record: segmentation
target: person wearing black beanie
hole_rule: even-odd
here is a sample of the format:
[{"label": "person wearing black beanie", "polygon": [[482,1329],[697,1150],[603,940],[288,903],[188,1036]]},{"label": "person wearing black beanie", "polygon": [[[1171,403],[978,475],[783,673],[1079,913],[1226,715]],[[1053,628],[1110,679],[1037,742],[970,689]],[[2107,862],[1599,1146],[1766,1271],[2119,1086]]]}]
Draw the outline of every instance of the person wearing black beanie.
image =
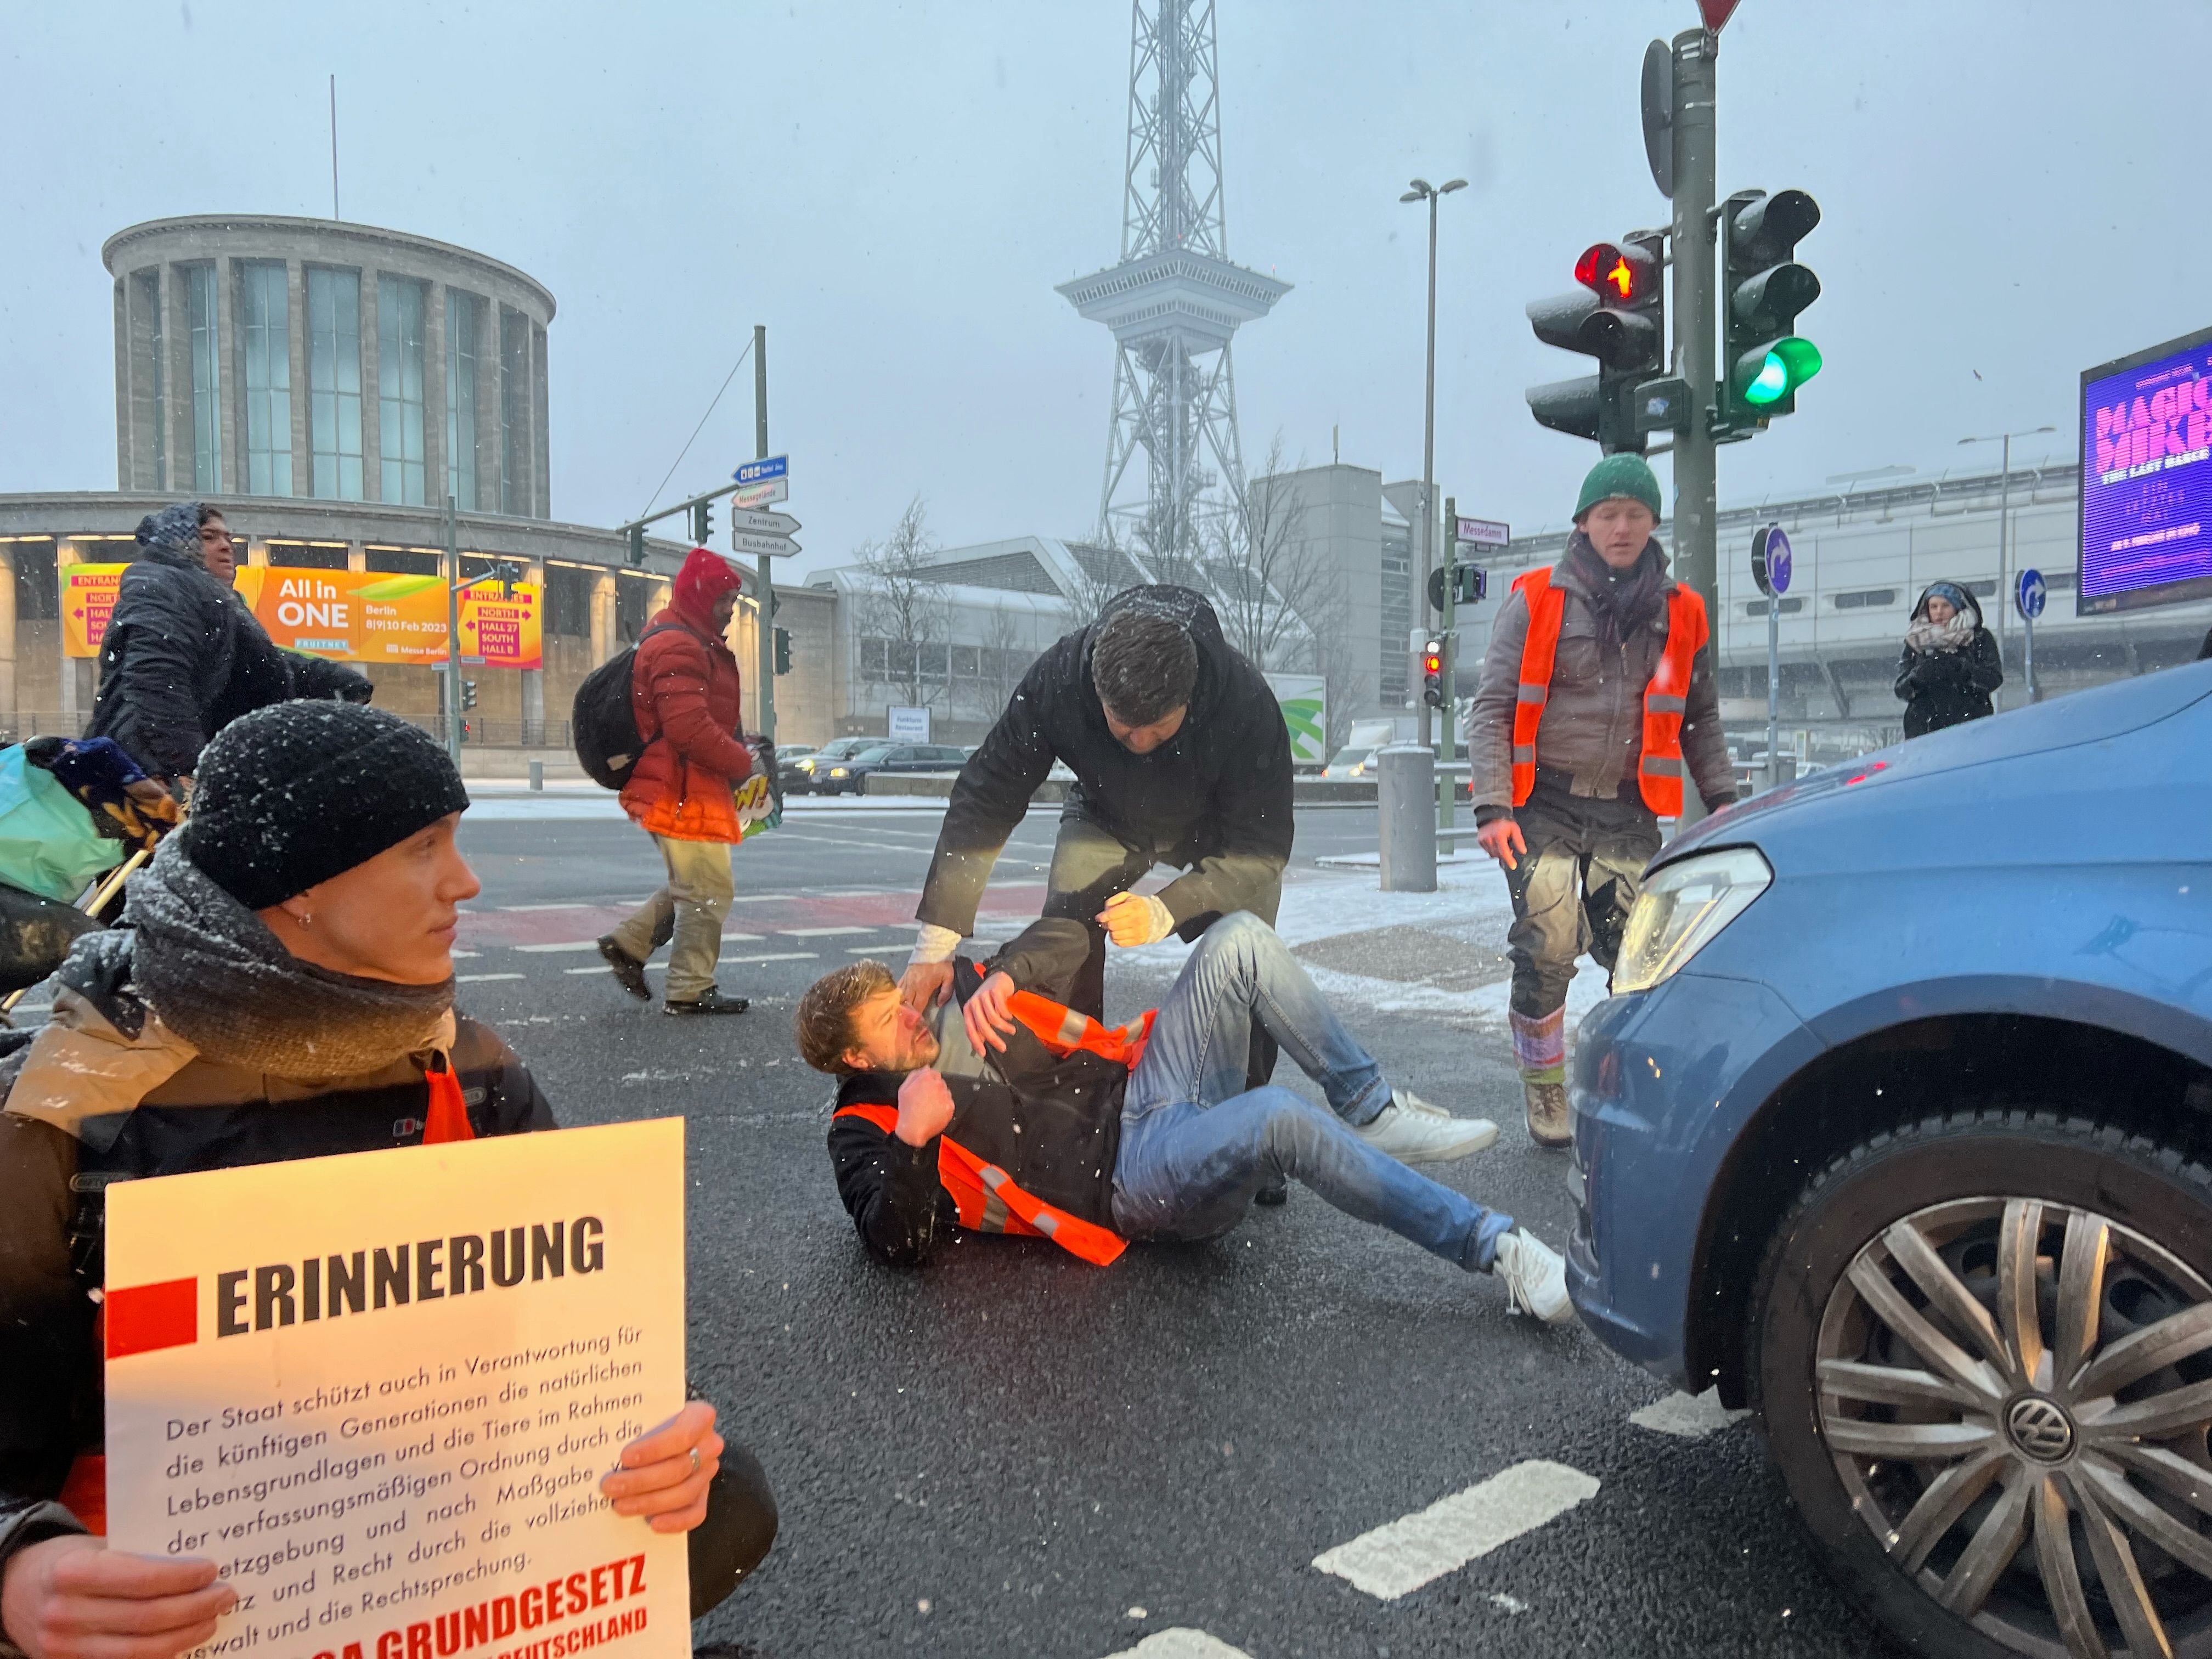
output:
[{"label": "person wearing black beanie", "polygon": [[[467,796],[452,762],[428,735],[382,710],[298,700],[254,711],[226,726],[204,749],[191,814],[132,881],[122,926],[79,939],[61,971],[50,1024],[0,1066],[0,1648],[31,1648],[31,1632],[63,1628],[157,1659],[199,1645],[233,1594],[211,1560],[153,1559],[101,1550],[91,1538],[102,1503],[100,1345],[94,1314],[101,1273],[100,1194],[110,1181],[556,1128],[551,1109],[526,1067],[494,1032],[454,1011],[452,950],[459,906],[480,890],[455,841]],[[633,1442],[602,1489],[622,1512],[689,1532],[695,1616],[719,1601],[767,1554],[776,1528],[775,1503],[757,1462],[715,1432],[714,1407],[694,1400],[668,1423]]]}]

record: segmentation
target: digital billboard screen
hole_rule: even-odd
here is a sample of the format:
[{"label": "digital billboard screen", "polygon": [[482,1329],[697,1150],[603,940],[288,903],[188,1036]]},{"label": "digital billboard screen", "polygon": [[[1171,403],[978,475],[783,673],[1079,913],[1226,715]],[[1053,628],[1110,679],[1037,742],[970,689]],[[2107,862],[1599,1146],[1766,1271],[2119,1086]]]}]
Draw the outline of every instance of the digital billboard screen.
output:
[{"label": "digital billboard screen", "polygon": [[2096,614],[2212,597],[2212,329],[2087,370],[2081,375],[2079,614]]}]

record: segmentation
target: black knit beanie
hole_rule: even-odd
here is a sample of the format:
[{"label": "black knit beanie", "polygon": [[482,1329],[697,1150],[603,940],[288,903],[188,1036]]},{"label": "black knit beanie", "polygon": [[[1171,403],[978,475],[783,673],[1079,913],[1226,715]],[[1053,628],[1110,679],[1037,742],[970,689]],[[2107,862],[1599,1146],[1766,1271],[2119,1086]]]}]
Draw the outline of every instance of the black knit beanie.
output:
[{"label": "black knit beanie", "polygon": [[268,908],[362,863],[470,803],[459,775],[445,751],[429,734],[384,710],[326,701],[291,701],[255,710],[224,727],[202,750],[182,849],[195,866],[251,910]]}]

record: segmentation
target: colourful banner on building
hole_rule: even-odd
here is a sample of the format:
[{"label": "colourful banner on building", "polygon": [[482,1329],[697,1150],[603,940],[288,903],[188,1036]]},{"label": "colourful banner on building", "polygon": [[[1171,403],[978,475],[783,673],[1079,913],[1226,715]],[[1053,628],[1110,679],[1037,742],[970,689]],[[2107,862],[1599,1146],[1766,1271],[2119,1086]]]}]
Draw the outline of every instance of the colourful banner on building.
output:
[{"label": "colourful banner on building", "polygon": [[[441,576],[248,566],[236,571],[235,589],[278,646],[336,659],[363,663],[428,665],[444,660],[447,653],[448,586]],[[463,590],[460,608],[460,654],[489,666],[535,670],[542,667],[542,589],[536,584],[518,583],[503,597],[495,583]],[[64,565],[65,651],[70,657],[96,656],[109,621],[124,565]]]}]

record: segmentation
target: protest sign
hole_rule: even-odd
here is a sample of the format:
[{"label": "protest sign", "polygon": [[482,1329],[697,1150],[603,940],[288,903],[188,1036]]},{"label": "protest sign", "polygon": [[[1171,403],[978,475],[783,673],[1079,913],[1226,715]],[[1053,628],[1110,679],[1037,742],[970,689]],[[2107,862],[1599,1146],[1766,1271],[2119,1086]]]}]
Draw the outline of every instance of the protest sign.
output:
[{"label": "protest sign", "polygon": [[597,1487],[628,1441],[680,1410],[684,1393],[683,1122],[672,1119],[246,1167],[118,1183],[106,1193],[106,1507],[111,1547],[155,1555],[212,1558],[241,1597],[198,1659],[551,1659],[605,1647],[617,1659],[680,1659],[690,1651],[685,1540],[615,1514]]}]

